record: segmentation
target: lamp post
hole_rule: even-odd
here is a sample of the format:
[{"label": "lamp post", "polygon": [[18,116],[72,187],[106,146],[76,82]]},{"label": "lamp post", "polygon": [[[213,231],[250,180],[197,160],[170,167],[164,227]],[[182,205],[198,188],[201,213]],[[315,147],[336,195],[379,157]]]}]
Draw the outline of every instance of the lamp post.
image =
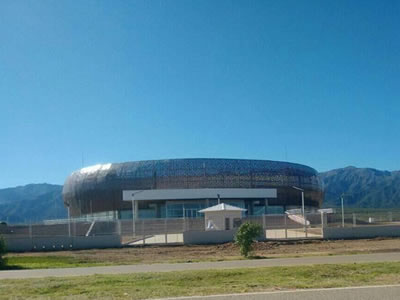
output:
[{"label": "lamp post", "polygon": [[71,237],[71,222],[70,211],[70,207],[68,203],[67,207],[68,217],[68,236]]},{"label": "lamp post", "polygon": [[305,216],[304,198],[304,189],[298,188],[300,187],[293,186],[291,187],[297,190],[301,191],[302,201],[302,215],[304,223],[304,229],[306,233],[307,226]]},{"label": "lamp post", "polygon": [[135,194],[132,194],[132,234],[133,238],[134,238],[136,234],[135,221],[136,218],[135,213],[135,202],[134,198]]}]

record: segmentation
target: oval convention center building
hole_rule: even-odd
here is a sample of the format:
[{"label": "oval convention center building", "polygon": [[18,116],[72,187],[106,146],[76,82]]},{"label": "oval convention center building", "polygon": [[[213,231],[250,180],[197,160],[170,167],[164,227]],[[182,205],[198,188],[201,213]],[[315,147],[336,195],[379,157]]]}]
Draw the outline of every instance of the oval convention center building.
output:
[{"label": "oval convention center building", "polygon": [[108,217],[121,219],[142,218],[188,218],[200,216],[199,210],[212,206],[220,202],[246,209],[246,215],[282,214],[289,209],[300,208],[302,204],[301,190],[304,190],[304,204],[307,211],[317,210],[322,205],[323,197],[323,187],[317,176],[317,171],[310,167],[294,163],[265,160],[231,159],[210,159],[194,158],[192,159],[176,159],[156,160],[101,164],[83,168],[74,172],[66,179],[63,189],[63,195],[64,203],[68,208],[71,217]]}]

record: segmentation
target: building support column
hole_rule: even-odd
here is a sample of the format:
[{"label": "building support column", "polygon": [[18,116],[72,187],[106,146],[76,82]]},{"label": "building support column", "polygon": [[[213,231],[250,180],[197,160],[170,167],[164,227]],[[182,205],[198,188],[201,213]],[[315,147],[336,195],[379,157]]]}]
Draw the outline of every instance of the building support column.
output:
[{"label": "building support column", "polygon": [[132,199],[132,235],[134,239],[136,235],[136,228],[135,224],[136,220],[136,204],[134,199]]}]

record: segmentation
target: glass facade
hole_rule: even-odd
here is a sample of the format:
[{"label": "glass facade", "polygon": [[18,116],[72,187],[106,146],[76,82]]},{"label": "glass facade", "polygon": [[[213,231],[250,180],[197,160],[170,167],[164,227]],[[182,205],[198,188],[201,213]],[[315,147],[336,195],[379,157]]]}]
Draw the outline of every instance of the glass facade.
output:
[{"label": "glass facade", "polygon": [[181,217],[190,218],[198,217],[201,215],[198,211],[207,207],[205,201],[195,201],[192,200],[188,201],[174,201],[172,202],[168,201],[166,207],[166,217],[169,218],[183,218]]}]

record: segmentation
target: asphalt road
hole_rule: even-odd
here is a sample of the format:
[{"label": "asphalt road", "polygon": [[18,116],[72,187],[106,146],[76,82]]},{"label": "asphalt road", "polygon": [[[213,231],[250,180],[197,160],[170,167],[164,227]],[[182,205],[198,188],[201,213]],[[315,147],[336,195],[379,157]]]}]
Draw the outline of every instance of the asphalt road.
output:
[{"label": "asphalt road", "polygon": [[46,269],[24,270],[0,271],[0,279],[16,279],[33,278],[54,277],[77,276],[84,276],[98,274],[124,274],[133,273],[162,272],[195,270],[225,269],[240,268],[272,267],[277,266],[293,266],[302,265],[325,264],[365,263],[368,262],[387,262],[400,261],[400,252],[392,253],[359,254],[353,255],[321,256],[294,258],[264,259],[230,261],[212,262],[186,263],[134,265],[109,266],[97,267],[68,268]]},{"label": "asphalt road", "polygon": [[213,300],[260,300],[264,299],[269,300],[334,300],[396,300],[400,299],[400,285],[392,285],[388,286],[376,286],[356,287],[342,288],[320,289],[299,290],[291,291],[266,292],[258,293],[234,294],[227,295],[209,296],[179,297],[181,298],[165,298],[162,300],[181,300],[190,299],[194,300],[198,299]]}]

